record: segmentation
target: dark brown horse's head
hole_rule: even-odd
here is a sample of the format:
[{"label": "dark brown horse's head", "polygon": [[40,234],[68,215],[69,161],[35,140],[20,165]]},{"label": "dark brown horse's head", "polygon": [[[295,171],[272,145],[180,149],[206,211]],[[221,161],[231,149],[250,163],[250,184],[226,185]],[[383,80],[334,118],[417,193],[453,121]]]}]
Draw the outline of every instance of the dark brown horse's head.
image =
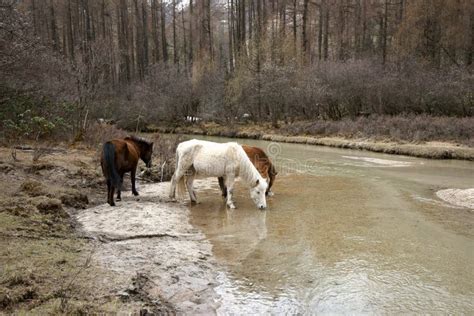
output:
[{"label": "dark brown horse's head", "polygon": [[127,141],[127,139],[132,141],[136,144],[140,151],[140,157],[145,164],[146,164],[147,168],[150,168],[152,163],[153,146],[153,142],[150,142],[142,138],[141,138],[134,136],[130,136],[125,138]]}]

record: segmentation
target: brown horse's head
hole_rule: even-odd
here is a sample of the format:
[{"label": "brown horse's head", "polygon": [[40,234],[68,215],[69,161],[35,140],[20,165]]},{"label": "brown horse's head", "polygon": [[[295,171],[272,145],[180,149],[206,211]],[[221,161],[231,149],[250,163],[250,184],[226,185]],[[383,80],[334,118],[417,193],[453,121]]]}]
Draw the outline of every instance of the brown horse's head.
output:
[{"label": "brown horse's head", "polygon": [[146,164],[147,168],[151,168],[153,149],[153,142],[150,142],[144,139],[134,136],[129,136],[129,137],[124,138],[132,141],[136,144],[139,149],[140,153],[139,152],[140,157],[145,164]]}]

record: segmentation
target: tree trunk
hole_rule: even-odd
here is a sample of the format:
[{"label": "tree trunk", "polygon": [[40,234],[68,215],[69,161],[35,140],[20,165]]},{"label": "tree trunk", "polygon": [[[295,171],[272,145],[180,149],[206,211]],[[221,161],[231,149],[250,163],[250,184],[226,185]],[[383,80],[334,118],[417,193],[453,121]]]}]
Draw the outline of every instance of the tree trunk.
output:
[{"label": "tree trunk", "polygon": [[321,4],[319,7],[319,12],[318,31],[318,59],[321,60],[322,60],[322,47],[323,29],[323,16],[324,18],[323,11],[323,5],[321,2]]},{"label": "tree trunk", "polygon": [[388,0],[385,0],[384,11],[383,21],[382,48],[382,63],[384,66],[386,62],[387,50],[387,39],[388,33],[387,35],[388,15]]},{"label": "tree trunk", "polygon": [[128,15],[128,11],[127,4],[126,0],[120,0],[119,4],[118,13],[119,18],[118,20],[119,38],[120,60],[120,64],[119,81],[122,83],[131,83],[131,69],[130,65],[129,44],[128,46],[129,41],[128,28],[129,30]]},{"label": "tree trunk", "polygon": [[143,43],[141,25],[141,21],[138,3],[138,0],[134,0],[135,18],[135,56],[138,75],[139,79],[143,80],[144,76],[143,57]]},{"label": "tree trunk", "polygon": [[302,38],[303,62],[307,64],[307,60],[309,57],[309,42],[307,34],[308,11],[308,8],[309,0],[304,0],[303,5],[303,17],[302,34]]},{"label": "tree trunk", "polygon": [[190,67],[192,67],[193,61],[194,56],[192,55],[194,54],[193,47],[193,34],[194,22],[193,24],[194,19],[193,4],[193,0],[190,0],[189,3],[189,63]]},{"label": "tree trunk", "polygon": [[176,0],[172,0],[172,16],[173,40],[173,61],[176,66],[178,63],[178,57],[177,42],[176,23]]},{"label": "tree trunk", "polygon": [[465,63],[467,67],[471,66],[474,52],[474,11],[471,11],[470,18],[470,22],[469,26],[470,26],[469,32],[470,36],[470,40],[467,46],[466,55],[465,59],[466,59]]},{"label": "tree trunk", "polygon": [[148,37],[148,24],[147,5],[146,1],[142,1],[142,30],[143,36],[142,34],[143,44],[143,70],[145,74],[147,69],[148,68],[149,60]]},{"label": "tree trunk", "polygon": [[340,60],[344,60],[345,58],[345,47],[344,40],[345,20],[344,5],[342,1],[340,1],[339,6],[339,14],[337,23],[339,27],[338,32],[338,38],[339,42],[338,49],[338,59]]},{"label": "tree trunk", "polygon": [[73,25],[71,7],[71,0],[68,0],[67,15],[67,32],[68,46],[69,56],[70,60],[74,62],[75,58],[74,38],[73,29]]},{"label": "tree trunk", "polygon": [[231,3],[227,0],[228,16],[228,44],[229,72],[232,73],[234,72],[234,67],[233,58],[234,60],[233,53],[233,35],[232,37],[233,32],[232,25],[233,25],[232,16],[232,11],[231,13],[232,8]]},{"label": "tree trunk", "polygon": [[324,60],[327,60],[328,58],[328,53],[329,33],[329,29],[330,11],[329,6],[325,0],[324,2],[325,11],[324,24],[324,33],[323,48]]},{"label": "tree trunk", "polygon": [[102,39],[105,39],[106,37],[106,21],[105,4],[105,0],[102,0],[101,5],[101,35]]},{"label": "tree trunk", "polygon": [[50,7],[51,35],[51,40],[53,47],[55,51],[59,52],[60,48],[59,38],[58,31],[56,23],[56,19],[55,14],[54,5],[52,0],[50,0]]},{"label": "tree trunk", "polygon": [[162,46],[162,51],[163,61],[166,62],[168,61],[167,40],[166,37],[166,22],[165,7],[164,0],[161,0],[160,4],[161,20],[161,26]]},{"label": "tree trunk", "polygon": [[210,60],[212,61],[214,59],[213,52],[212,30],[212,24],[211,7],[210,2],[211,4],[211,0],[207,0],[207,6],[206,10],[207,20],[207,34],[209,42],[208,43]]},{"label": "tree trunk", "polygon": [[184,9],[181,9],[182,26],[183,46],[183,57],[185,68],[187,67],[187,55],[188,57],[187,48],[186,29],[185,26]]},{"label": "tree trunk", "polygon": [[297,0],[293,0],[293,35],[294,53],[296,56],[297,38]]},{"label": "tree trunk", "polygon": [[158,30],[159,26],[158,25],[158,11],[157,0],[152,0],[151,5],[151,18],[152,20],[151,25],[152,29],[151,29],[153,41],[153,62],[157,63],[160,59],[160,50],[161,50],[160,46]]}]

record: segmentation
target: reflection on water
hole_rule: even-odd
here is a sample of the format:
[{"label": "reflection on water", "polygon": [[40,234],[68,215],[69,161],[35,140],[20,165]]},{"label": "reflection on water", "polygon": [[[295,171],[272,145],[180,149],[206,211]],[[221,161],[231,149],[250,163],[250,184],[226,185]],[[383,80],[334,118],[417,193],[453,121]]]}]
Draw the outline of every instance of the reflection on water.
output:
[{"label": "reflection on water", "polygon": [[[212,243],[214,254],[224,269],[219,276],[220,284],[217,289],[223,298],[220,313],[245,314],[249,313],[378,312],[407,312],[472,313],[474,309],[474,252],[474,213],[464,208],[452,208],[446,203],[429,203],[425,201],[438,201],[435,192],[442,188],[468,188],[474,186],[474,164],[465,162],[435,161],[300,145],[282,144],[275,161],[293,161],[293,167],[281,170],[274,187],[275,196],[268,199],[268,211],[258,211],[249,198],[247,189],[238,182],[235,190],[236,210],[227,210],[218,190],[217,181],[213,179],[196,183],[200,204],[191,207],[191,223],[201,229]],[[244,141],[265,148],[268,143]],[[306,163],[305,170],[297,166]]]}]

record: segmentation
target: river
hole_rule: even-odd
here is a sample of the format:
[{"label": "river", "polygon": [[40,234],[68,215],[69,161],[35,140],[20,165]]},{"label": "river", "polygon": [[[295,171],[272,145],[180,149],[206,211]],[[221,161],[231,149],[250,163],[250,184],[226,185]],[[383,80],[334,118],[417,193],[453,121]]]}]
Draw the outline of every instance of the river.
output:
[{"label": "river", "polygon": [[[239,142],[263,148],[270,154],[279,172],[273,189],[275,195],[267,199],[268,209],[259,211],[250,200],[248,190],[237,182],[235,190],[236,210],[227,210],[218,190],[217,179],[210,187],[208,181],[201,185],[196,181],[199,204],[189,207],[192,225],[203,232],[212,245],[213,254],[222,268],[216,290],[223,300],[217,312],[222,314],[301,313],[394,313],[415,312],[469,314],[474,312],[474,209],[472,205],[474,189],[474,162],[447,160],[430,160],[308,145],[279,143],[253,140],[239,140]],[[197,136],[198,138],[220,142],[234,141],[226,138]]]}]

